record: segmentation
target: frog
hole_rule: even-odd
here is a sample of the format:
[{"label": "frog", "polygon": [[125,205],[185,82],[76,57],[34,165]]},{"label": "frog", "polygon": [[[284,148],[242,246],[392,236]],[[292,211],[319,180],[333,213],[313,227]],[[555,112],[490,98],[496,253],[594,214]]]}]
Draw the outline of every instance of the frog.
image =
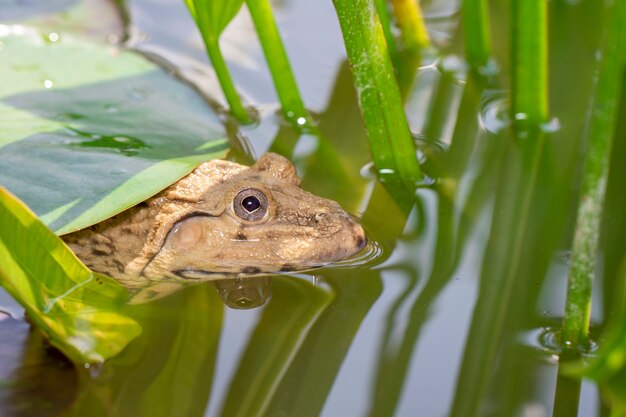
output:
[{"label": "frog", "polygon": [[309,193],[300,187],[301,181],[293,164],[286,158],[275,153],[266,153],[250,167],[226,160],[217,159],[201,163],[189,174],[154,196],[104,221],[61,237],[81,261],[93,271],[109,276],[130,288],[145,287],[152,284],[153,292],[167,292],[181,283],[198,282],[245,276],[266,275],[312,269],[348,258],[363,250],[367,242],[364,230],[356,218],[345,211],[337,202]]}]

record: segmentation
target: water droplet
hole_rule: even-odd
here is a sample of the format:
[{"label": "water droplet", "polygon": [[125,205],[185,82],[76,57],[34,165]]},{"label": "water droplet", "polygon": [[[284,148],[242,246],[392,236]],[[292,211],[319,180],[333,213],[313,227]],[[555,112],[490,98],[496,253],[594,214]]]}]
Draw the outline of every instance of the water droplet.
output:
[{"label": "water droplet", "polygon": [[84,363],[84,367],[85,369],[89,369],[90,368],[90,364],[88,363]]},{"label": "water droplet", "polygon": [[60,38],[59,34],[55,32],[51,32],[47,37],[48,41],[53,42],[51,43],[57,42],[61,39]]},{"label": "water droplet", "polygon": [[595,58],[598,62],[602,60],[602,51],[603,50],[599,49],[595,51]]},{"label": "water droplet", "polygon": [[127,96],[131,99],[136,101],[140,101],[144,100],[147,96],[147,94],[144,90],[137,88],[133,88],[127,92]]},{"label": "water droplet", "polygon": [[294,116],[294,112],[290,111],[287,112],[287,117],[290,118],[292,118]]},{"label": "water droplet", "polygon": [[527,114],[523,113],[517,113],[514,115],[514,119],[518,121],[520,121],[527,120],[528,118]]},{"label": "water droplet", "polygon": [[479,121],[482,128],[491,133],[496,134],[511,125],[508,115],[508,103],[503,93],[496,93],[483,102],[481,106],[481,111],[479,117]]},{"label": "water droplet", "polygon": [[560,328],[546,327],[548,328],[542,328],[537,336],[536,340],[541,348],[545,349],[551,353],[558,355],[561,353],[563,347],[561,344],[561,340],[562,334]]},{"label": "water droplet", "polygon": [[43,84],[46,89],[50,89],[53,85],[53,82],[51,80],[47,79],[45,80],[44,80]]},{"label": "water droplet", "polygon": [[119,108],[115,105],[113,104],[109,104],[105,106],[105,111],[109,113],[115,113],[119,112]]},{"label": "water droplet", "polygon": [[83,118],[83,115],[77,113],[73,113],[69,112],[67,113],[61,113],[56,116],[56,119],[60,121],[66,121],[79,120]]},{"label": "water droplet", "polygon": [[367,163],[362,167],[361,168],[359,172],[361,177],[368,179],[375,179],[374,163],[371,161]]},{"label": "water droplet", "polygon": [[436,184],[438,182],[437,178],[430,177],[430,176],[423,172],[422,173],[422,179],[420,180],[415,182],[415,187],[418,188],[427,188],[431,187]]},{"label": "water droplet", "polygon": [[389,169],[385,168],[384,169],[380,169],[379,172],[380,175],[391,175],[395,174],[395,171],[393,169]]},{"label": "water droplet", "polygon": [[559,120],[555,117],[546,122],[541,125],[541,130],[546,133],[554,133],[560,130],[561,129],[561,125]]},{"label": "water droplet", "polygon": [[25,30],[24,26],[18,25],[16,25],[12,27],[12,30],[10,29],[9,28],[9,32],[15,35],[23,35],[25,34]]},{"label": "water droplet", "polygon": [[467,66],[466,61],[457,56],[453,55],[449,55],[444,57],[440,62],[440,67],[443,72],[451,73],[461,75],[467,72]]},{"label": "water droplet", "polygon": [[306,121],[307,120],[303,117],[299,117],[297,120],[297,124],[301,126],[305,125]]},{"label": "water droplet", "polygon": [[121,143],[131,143],[132,141],[133,140],[127,137],[119,136],[117,136],[112,139],[115,141]]}]

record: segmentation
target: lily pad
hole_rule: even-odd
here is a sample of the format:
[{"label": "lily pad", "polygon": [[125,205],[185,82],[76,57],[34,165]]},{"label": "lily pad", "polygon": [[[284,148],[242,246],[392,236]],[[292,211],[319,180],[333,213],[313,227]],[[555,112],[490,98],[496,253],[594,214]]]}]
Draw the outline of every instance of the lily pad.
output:
[{"label": "lily pad", "polygon": [[188,173],[200,162],[224,156],[228,148],[223,128],[216,115],[206,102],[192,87],[172,77],[164,70],[140,54],[110,45],[95,43],[64,35],[54,42],[34,31],[30,31],[21,26],[10,27],[1,37],[0,60],[3,64],[3,75],[0,80],[0,183],[24,202],[51,228],[58,234],[68,233],[101,221],[126,209],[155,194]]},{"label": "lily pad", "polygon": [[48,39],[52,41],[68,32],[79,35],[84,38],[89,38],[104,41],[116,42],[125,37],[125,12],[122,5],[108,0],[2,0],[0,10],[0,21],[4,24],[18,24],[37,28],[39,32],[47,34]]},{"label": "lily pad", "polygon": [[30,321],[47,337],[50,343],[75,362],[82,363],[101,362],[119,353],[132,340],[142,332],[138,322],[120,312],[128,297],[128,290],[109,278],[92,272],[82,264],[64,243],[56,236],[26,207],[5,190],[0,187],[0,283],[25,309]]}]

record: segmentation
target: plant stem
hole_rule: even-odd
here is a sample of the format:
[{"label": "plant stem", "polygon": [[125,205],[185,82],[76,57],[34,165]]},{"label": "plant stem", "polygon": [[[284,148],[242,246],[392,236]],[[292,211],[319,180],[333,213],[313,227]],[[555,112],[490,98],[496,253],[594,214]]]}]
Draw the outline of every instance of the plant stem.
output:
[{"label": "plant stem", "polygon": [[269,0],[245,0],[251,15],[264,52],[285,117],[299,126],[303,125],[310,120],[309,114],[304,105],[283,44],[274,18]]},{"label": "plant stem", "polygon": [[588,126],[586,131],[587,147],[582,178],[581,191],[572,251],[572,260],[569,273],[563,333],[563,342],[575,349],[583,347],[587,342],[591,305],[591,291],[596,265],[601,217],[606,189],[612,143],[615,134],[616,118],[622,85],[625,58],[621,49],[626,41],[626,0],[615,0],[605,40],[602,59]]},{"label": "plant stem", "polygon": [[412,51],[418,55],[420,50],[430,45],[430,40],[423,17],[419,2],[415,0],[391,0],[395,20],[400,30],[400,37],[401,49],[405,51]]},{"label": "plant stem", "polygon": [[396,183],[401,183],[406,190],[414,190],[415,184],[421,177],[420,169],[417,162],[415,145],[405,116],[399,89],[397,85],[382,29],[371,0],[333,0],[343,35],[348,57],[352,70],[361,110],[367,131],[373,158],[381,180],[393,188]]},{"label": "plant stem", "polygon": [[406,99],[417,75],[417,69],[421,62],[421,54],[422,50],[430,45],[430,40],[422,14],[419,2],[412,0],[389,0],[391,1],[395,22],[399,30],[399,36],[396,55],[394,59],[394,63],[398,82],[403,100]]},{"label": "plant stem", "polygon": [[397,53],[396,49],[397,47],[395,38],[392,32],[392,22],[389,10],[388,0],[374,0],[375,5],[383,31],[386,41],[389,53],[391,58],[394,63],[397,58]]},{"label": "plant stem", "polygon": [[548,120],[548,106],[547,25],[547,0],[512,0],[513,9],[512,13],[513,23],[512,49],[513,53],[512,62],[512,119],[527,126],[538,126]]},{"label": "plant stem", "polygon": [[486,0],[463,0],[463,6],[462,15],[465,32],[466,56],[469,63],[472,67],[477,68],[483,67],[487,65],[491,54],[491,37],[489,23],[489,14]]},{"label": "plant stem", "polygon": [[219,42],[217,39],[213,40],[204,35],[203,31],[201,30],[204,39],[207,52],[218,78],[224,94],[233,115],[237,120],[243,123],[247,123],[251,122],[251,117],[245,109],[235,88],[227,66],[219,47]]}]

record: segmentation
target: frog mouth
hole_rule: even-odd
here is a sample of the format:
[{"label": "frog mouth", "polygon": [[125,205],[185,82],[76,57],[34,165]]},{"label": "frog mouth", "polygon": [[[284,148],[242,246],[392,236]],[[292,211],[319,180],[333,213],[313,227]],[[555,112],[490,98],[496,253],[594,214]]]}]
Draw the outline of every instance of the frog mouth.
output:
[{"label": "frog mouth", "polygon": [[234,274],[225,273],[221,272],[214,272],[202,270],[187,269],[172,271],[175,276],[188,280],[207,280],[214,279],[225,276],[234,275]]},{"label": "frog mouth", "polygon": [[191,269],[185,269],[172,271],[174,275],[183,279],[200,281],[205,280],[213,280],[221,278],[235,278],[243,275],[247,276],[254,275],[254,276],[263,275],[262,271],[258,268],[252,267],[244,268],[240,271],[236,272],[221,272]]}]

